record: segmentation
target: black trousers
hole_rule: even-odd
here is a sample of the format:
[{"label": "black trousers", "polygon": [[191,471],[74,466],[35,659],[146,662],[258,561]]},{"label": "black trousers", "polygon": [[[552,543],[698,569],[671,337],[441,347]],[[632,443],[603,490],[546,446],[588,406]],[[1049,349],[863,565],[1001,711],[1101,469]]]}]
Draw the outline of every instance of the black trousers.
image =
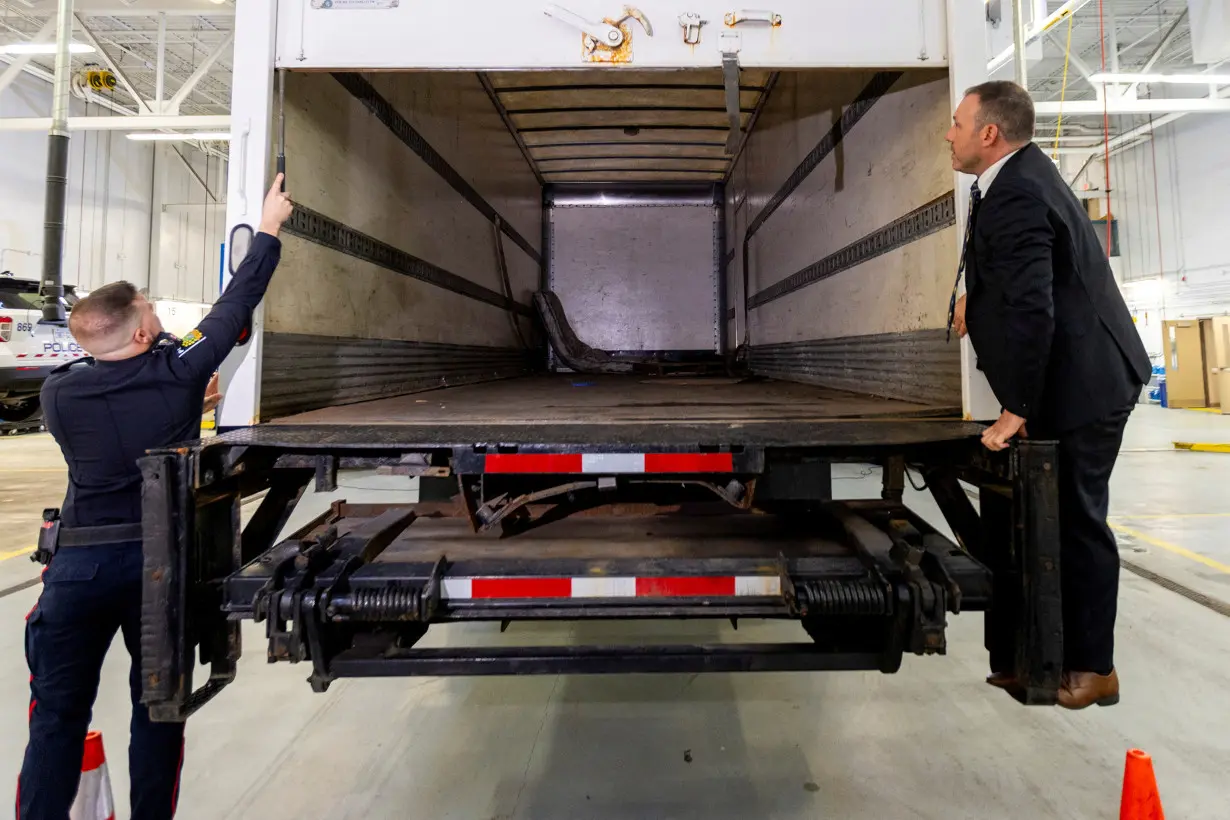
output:
[{"label": "black trousers", "polygon": [[1059,443],[1058,463],[1061,552],[1060,567],[1063,603],[1064,665],[1066,670],[1108,674],[1113,667],[1114,638],[1120,567],[1117,544],[1107,521],[1109,505],[1109,481],[1118,456],[1127,422],[1135,403],[1100,420],[1056,437]]},{"label": "black trousers", "polygon": [[26,651],[31,674],[30,735],[19,779],[17,801],[17,820],[67,820],[79,784],[85,738],[90,723],[103,660],[117,632],[121,632],[132,661],[130,676],[132,711],[129,757],[132,820],[170,820],[175,812],[183,748],[184,724],[151,722],[146,708],[141,702],[140,648],[142,551],[139,543],[61,549],[45,572],[42,594],[27,620]]}]

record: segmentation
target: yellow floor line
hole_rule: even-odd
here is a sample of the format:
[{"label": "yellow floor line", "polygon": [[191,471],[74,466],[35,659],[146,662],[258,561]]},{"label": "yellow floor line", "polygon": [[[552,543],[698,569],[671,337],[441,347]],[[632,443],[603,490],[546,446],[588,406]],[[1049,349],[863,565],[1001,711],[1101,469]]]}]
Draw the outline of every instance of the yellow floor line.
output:
[{"label": "yellow floor line", "polygon": [[1222,513],[1176,513],[1154,514],[1130,514],[1114,515],[1108,516],[1112,519],[1119,520],[1150,520],[1183,519],[1213,518],[1230,517],[1230,512]]},{"label": "yellow floor line", "polygon": [[29,554],[35,551],[35,547],[31,546],[26,548],[4,552],[0,552],[0,561],[3,561]]},{"label": "yellow floor line", "polygon": [[1196,452],[1223,453],[1230,453],[1230,443],[1199,443],[1177,442],[1173,443],[1175,449]]},{"label": "yellow floor line", "polygon": [[1209,413],[1220,414],[1223,412],[1222,407],[1191,407],[1189,408],[1182,408],[1193,411]]},{"label": "yellow floor line", "polygon": [[1223,573],[1230,574],[1230,566],[1187,549],[1126,526],[1110,523],[1112,529],[1136,540],[1186,558]]}]

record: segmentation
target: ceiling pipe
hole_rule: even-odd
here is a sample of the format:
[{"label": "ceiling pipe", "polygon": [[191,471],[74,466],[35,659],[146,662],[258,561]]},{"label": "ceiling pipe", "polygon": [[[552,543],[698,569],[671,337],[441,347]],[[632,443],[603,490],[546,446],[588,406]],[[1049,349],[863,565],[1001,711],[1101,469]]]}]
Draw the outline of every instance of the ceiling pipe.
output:
[{"label": "ceiling pipe", "polygon": [[[1188,14],[1188,9],[1184,8],[1183,12],[1177,18],[1158,45],[1150,55],[1145,63],[1139,70],[1139,74],[1148,74],[1156,64],[1176,36],[1181,26]],[[1121,92],[1123,96],[1134,97],[1139,83],[1133,83]]]},{"label": "ceiling pipe", "polygon": [[[1024,37],[1024,45],[1028,46],[1042,36],[1057,23],[1075,13],[1088,4],[1091,0],[1070,0],[1046,17],[1039,25],[1027,30]],[[1013,60],[1016,49],[1015,44],[1010,46],[990,60],[988,64],[988,74],[992,74]]]},{"label": "ceiling pipe", "polygon": [[[126,116],[87,116],[66,118],[66,131],[104,130],[109,131],[140,131],[174,129],[201,131],[221,131],[230,129],[231,119],[229,115],[130,115]],[[42,131],[52,127],[54,120],[47,118],[0,118],[0,131]]]},{"label": "ceiling pipe", "polygon": [[1042,116],[1057,115],[1061,113],[1066,118],[1070,116],[1103,116],[1104,112],[1112,115],[1230,112],[1230,101],[1219,96],[1184,99],[1161,98],[1129,100],[1111,97],[1105,104],[1102,100],[1054,101],[1035,102],[1035,114]]}]

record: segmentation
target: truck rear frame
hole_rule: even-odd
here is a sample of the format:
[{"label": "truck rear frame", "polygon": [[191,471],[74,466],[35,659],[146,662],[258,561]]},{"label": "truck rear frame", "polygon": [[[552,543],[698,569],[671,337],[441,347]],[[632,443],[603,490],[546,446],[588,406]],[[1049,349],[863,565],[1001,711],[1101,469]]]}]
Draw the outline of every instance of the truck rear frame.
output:
[{"label": "truck rear frame", "polygon": [[[800,447],[758,446],[756,424],[728,442],[686,447],[668,437],[639,444],[477,444],[465,429],[426,432],[400,427],[335,429],[271,425],[226,434],[199,446],[152,454],[145,459],[145,701],[159,720],[183,720],[235,678],[242,620],[265,622],[269,661],[308,662],[312,687],[322,692],[336,678],[381,676],[869,669],[895,673],[904,654],[943,654],[948,613],[985,612],[989,651],[1015,659],[1019,701],[1052,704],[1058,688],[1062,649],[1054,444],[1024,441],[1002,456],[987,456],[963,421],[842,422],[825,432],[799,435]],[[762,644],[418,648],[431,626],[477,621],[614,619],[788,619],[800,622],[811,642]],[[612,449],[673,457],[729,456],[730,471],[718,473],[509,475],[482,471],[487,456],[569,459],[584,453],[610,455]],[[340,502],[281,541],[277,536],[307,488],[337,489],[337,470],[364,468],[423,476],[425,500],[413,505],[354,505]],[[880,500],[827,501],[830,465],[846,461],[881,464],[884,478]],[[901,503],[908,471],[922,476],[960,543],[955,545]],[[511,485],[527,490],[513,514],[485,522],[478,512],[507,497]],[[240,526],[240,503],[260,491],[266,493],[246,525]],[[627,527],[664,529],[638,550]],[[198,654],[210,677],[194,689],[194,668]],[[977,511],[962,482],[979,489]],[[557,530],[559,541],[537,538]]]}]

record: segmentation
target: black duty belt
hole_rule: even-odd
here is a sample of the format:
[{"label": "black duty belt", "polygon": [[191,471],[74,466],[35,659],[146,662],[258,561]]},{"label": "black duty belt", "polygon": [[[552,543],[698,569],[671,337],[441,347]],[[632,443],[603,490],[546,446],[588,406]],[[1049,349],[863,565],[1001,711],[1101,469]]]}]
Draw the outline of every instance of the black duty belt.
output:
[{"label": "black duty belt", "polygon": [[44,509],[43,522],[39,534],[37,547],[30,559],[45,565],[49,563],[59,549],[113,544],[142,540],[142,526],[138,523],[69,528],[62,527],[59,509]]},{"label": "black duty belt", "polygon": [[60,528],[58,542],[58,547],[80,547],[137,541],[142,540],[142,526],[138,523],[89,527],[67,528]]}]

